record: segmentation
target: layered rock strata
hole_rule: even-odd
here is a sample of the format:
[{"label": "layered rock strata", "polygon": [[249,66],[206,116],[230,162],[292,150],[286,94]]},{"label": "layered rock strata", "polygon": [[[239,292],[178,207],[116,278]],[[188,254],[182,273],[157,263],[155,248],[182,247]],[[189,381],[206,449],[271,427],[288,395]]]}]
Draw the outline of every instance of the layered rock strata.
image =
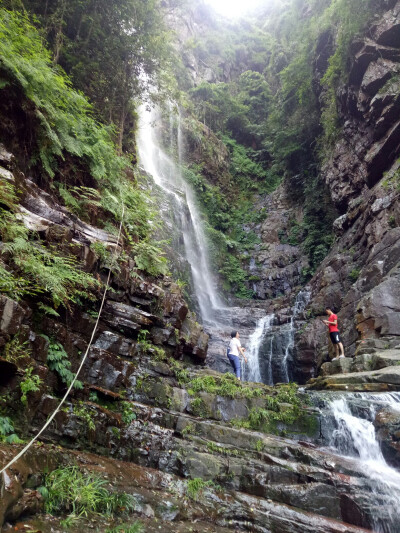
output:
[{"label": "layered rock strata", "polygon": [[[340,112],[343,126],[341,139],[337,142],[331,157],[322,170],[334,201],[342,215],[335,222],[336,242],[311,282],[312,294],[310,313],[321,314],[327,304],[338,311],[340,327],[347,355],[355,355],[357,340],[400,335],[399,279],[400,267],[400,214],[398,185],[399,181],[400,127],[399,104],[400,40],[397,35],[400,19],[400,2],[371,27],[368,37],[353,43],[352,65],[348,84],[340,90]],[[326,343],[323,324],[311,320],[306,329],[297,335],[299,378],[304,379],[310,375],[315,364],[320,365],[326,357],[322,347]],[[314,355],[317,351],[320,355],[316,360]]]}]

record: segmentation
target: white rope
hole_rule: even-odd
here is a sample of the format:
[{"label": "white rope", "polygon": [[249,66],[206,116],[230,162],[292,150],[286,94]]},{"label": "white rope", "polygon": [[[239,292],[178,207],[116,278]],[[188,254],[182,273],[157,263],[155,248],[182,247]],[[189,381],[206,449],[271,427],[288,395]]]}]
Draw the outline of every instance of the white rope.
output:
[{"label": "white rope", "polygon": [[[96,322],[88,345],[85,354],[77,371],[67,391],[59,404],[47,421],[37,434],[14,458],[0,471],[4,476],[7,469],[26,453],[26,452],[47,428],[57,414],[69,395],[77,379],[86,360],[97,329],[98,325],[105,301],[106,296],[109,286],[111,271],[111,264],[110,267],[104,292],[101,304]],[[122,230],[125,208],[123,203],[122,205],[122,212],[121,221],[118,234],[117,243],[114,251],[113,258],[114,259],[117,251]]]}]

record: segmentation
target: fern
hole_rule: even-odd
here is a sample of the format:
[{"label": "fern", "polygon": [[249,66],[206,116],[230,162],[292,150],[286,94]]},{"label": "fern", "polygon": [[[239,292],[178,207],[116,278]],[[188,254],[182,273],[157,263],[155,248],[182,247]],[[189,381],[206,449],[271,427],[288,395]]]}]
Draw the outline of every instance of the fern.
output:
[{"label": "fern", "polygon": [[96,122],[92,115],[92,108],[85,96],[72,88],[70,80],[60,68],[53,66],[50,53],[44,47],[39,32],[34,28],[25,14],[10,11],[0,8],[0,62],[14,83],[20,86],[29,100],[36,106],[36,113],[41,125],[39,139],[39,158],[45,170],[50,176],[54,176],[58,160],[64,151],[87,161],[90,172],[96,180],[106,180],[120,175],[122,169],[129,166],[126,159],[117,155],[112,139],[112,130]]},{"label": "fern", "polygon": [[63,257],[55,248],[47,248],[39,241],[29,241],[29,230],[12,214],[0,209],[0,234],[4,242],[2,251],[10,254],[14,264],[30,281],[33,285],[39,287],[39,290],[47,292],[51,297],[55,306],[63,305],[68,306],[69,302],[79,302],[79,298],[92,298],[88,291],[99,283],[89,274],[78,269],[77,261],[73,256]]},{"label": "fern", "polygon": [[[47,360],[47,364],[50,370],[55,371],[59,376],[62,382],[68,386],[70,386],[72,382],[74,377],[74,373],[70,371],[71,365],[68,356],[62,344],[50,339],[46,335],[41,335],[49,341],[49,347]],[[77,389],[83,389],[83,385],[81,381],[76,380],[73,386]]]}]

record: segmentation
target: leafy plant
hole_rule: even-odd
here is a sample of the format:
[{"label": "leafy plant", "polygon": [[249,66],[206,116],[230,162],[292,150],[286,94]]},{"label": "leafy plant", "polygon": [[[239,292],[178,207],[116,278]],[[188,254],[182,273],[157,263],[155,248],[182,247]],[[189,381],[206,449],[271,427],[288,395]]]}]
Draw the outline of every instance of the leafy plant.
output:
[{"label": "leafy plant", "polygon": [[21,342],[17,333],[10,341],[8,341],[4,347],[4,358],[9,361],[18,364],[18,359],[29,359],[31,356],[31,351],[28,341]]},{"label": "leafy plant", "polygon": [[14,428],[12,421],[9,417],[0,416],[0,442],[5,442],[9,444],[18,444],[23,442],[17,435]]},{"label": "leafy plant", "polygon": [[13,215],[0,209],[0,234],[4,242],[2,253],[9,253],[16,268],[22,272],[35,285],[52,297],[55,306],[62,304],[68,306],[68,302],[75,302],[82,298],[91,298],[89,290],[100,284],[89,274],[78,269],[77,260],[72,256],[63,256],[54,248],[44,246],[40,241],[31,241],[28,229]]},{"label": "leafy plant", "polygon": [[356,282],[359,277],[360,273],[360,269],[359,268],[356,268],[352,269],[348,276],[349,278],[353,283]]},{"label": "leafy plant", "polygon": [[33,296],[43,291],[38,285],[22,276],[18,276],[6,269],[4,264],[0,260],[0,293],[4,294],[17,301],[26,296]]},{"label": "leafy plant", "polygon": [[[62,382],[69,387],[73,381],[74,373],[70,371],[71,365],[68,356],[62,344],[44,335],[41,335],[48,340],[49,344],[47,360],[47,364],[50,369],[58,374]],[[74,384],[74,388],[79,389],[83,389],[83,385],[80,380],[76,380]]]},{"label": "leafy plant", "polygon": [[133,496],[125,493],[113,493],[108,490],[107,486],[108,482],[95,474],[81,472],[77,466],[71,466],[57,469],[46,475],[44,485],[39,490],[45,499],[45,504],[46,512],[53,514],[58,514],[61,512],[66,512],[73,517],[78,517],[87,516],[93,513],[99,513],[107,515],[113,515],[114,513],[132,510],[135,504],[135,500]]},{"label": "leafy plant", "polygon": [[78,404],[73,405],[73,414],[81,419],[85,422],[85,426],[89,429],[88,430],[92,432],[95,431],[96,427],[95,421],[92,412],[89,410],[87,405],[86,405],[82,402]]},{"label": "leafy plant", "polygon": [[138,243],[132,243],[132,248],[136,264],[138,268],[154,276],[158,276],[162,274],[166,274],[168,269],[167,259],[163,255],[164,253],[157,244],[147,241],[143,241]]},{"label": "leafy plant", "polygon": [[137,416],[133,405],[129,402],[124,401],[120,403],[120,411],[122,416],[122,420],[124,424],[128,425],[134,420],[138,417]]},{"label": "leafy plant", "polygon": [[29,366],[25,371],[24,377],[20,384],[20,389],[22,393],[21,402],[25,405],[27,405],[27,394],[30,392],[35,392],[39,391],[41,386],[43,382],[39,375],[32,375],[34,368]]},{"label": "leafy plant", "polygon": [[195,478],[187,481],[187,493],[190,498],[196,501],[202,498],[204,491],[207,489],[215,490],[216,491],[221,490],[221,487],[210,480],[206,481],[200,478]]}]

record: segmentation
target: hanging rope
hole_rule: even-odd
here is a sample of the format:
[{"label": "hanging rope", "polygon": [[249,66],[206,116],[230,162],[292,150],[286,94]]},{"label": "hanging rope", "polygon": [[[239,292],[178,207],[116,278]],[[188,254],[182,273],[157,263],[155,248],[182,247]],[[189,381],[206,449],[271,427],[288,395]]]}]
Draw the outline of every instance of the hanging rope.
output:
[{"label": "hanging rope", "polygon": [[[48,427],[65,402],[69,395],[77,379],[86,360],[96,332],[104,305],[107,292],[109,288],[111,273],[111,267],[109,271],[105,288],[96,322],[92,332],[90,340],[83,358],[79,367],[69,387],[64,396],[55,410],[37,434],[0,472],[4,476],[7,469],[14,464],[17,460],[21,458],[40,436]],[[125,210],[124,204],[122,204],[122,213],[117,242],[112,259],[115,259],[120,240]]]}]

